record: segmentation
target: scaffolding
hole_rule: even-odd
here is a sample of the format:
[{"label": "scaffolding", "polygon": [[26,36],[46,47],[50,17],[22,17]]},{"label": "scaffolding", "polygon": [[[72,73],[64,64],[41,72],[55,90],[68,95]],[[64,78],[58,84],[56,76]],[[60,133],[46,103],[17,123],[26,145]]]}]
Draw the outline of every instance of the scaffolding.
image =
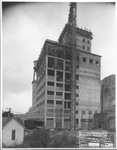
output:
[{"label": "scaffolding", "polygon": [[73,2],[71,2],[70,5],[70,9],[68,21],[68,37],[66,41],[67,43],[67,45],[71,46],[72,54],[71,71],[71,129],[75,129],[76,123],[76,117],[75,119],[76,111],[76,26],[77,20],[76,22],[77,10],[77,3]]}]

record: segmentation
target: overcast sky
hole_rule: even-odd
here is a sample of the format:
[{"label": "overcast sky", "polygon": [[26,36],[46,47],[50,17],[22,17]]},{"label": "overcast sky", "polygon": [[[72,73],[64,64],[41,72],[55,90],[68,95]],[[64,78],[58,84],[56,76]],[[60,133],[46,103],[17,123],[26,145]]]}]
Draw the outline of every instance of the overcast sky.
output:
[{"label": "overcast sky", "polygon": [[[61,2],[55,3],[35,3],[29,2],[31,3],[20,3],[22,4],[17,3],[14,5],[4,5],[4,9],[2,16],[2,49],[3,85],[3,100],[2,102],[4,110],[10,107],[12,111],[24,113],[28,110],[32,103],[32,87],[31,83],[33,78],[33,61],[37,59],[43,46],[45,40],[49,39],[57,41],[60,34],[68,19],[69,9],[69,3],[59,3]],[[102,55],[101,62],[101,79],[107,76],[112,74],[116,74],[117,54],[115,47],[115,9],[114,5],[107,3],[77,3],[77,25],[82,28],[87,28],[91,30],[93,34],[92,47],[92,53]]]}]

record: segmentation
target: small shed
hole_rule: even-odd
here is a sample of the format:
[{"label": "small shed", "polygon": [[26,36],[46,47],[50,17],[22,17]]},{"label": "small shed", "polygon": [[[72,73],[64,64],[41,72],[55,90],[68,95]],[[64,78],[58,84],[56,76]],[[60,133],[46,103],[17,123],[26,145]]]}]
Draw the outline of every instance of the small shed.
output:
[{"label": "small shed", "polygon": [[17,119],[12,117],[13,118],[3,117],[2,124],[2,141],[3,145],[8,146],[10,146],[22,144],[22,143],[24,139],[24,130],[25,128],[22,122],[19,122],[21,121]]}]

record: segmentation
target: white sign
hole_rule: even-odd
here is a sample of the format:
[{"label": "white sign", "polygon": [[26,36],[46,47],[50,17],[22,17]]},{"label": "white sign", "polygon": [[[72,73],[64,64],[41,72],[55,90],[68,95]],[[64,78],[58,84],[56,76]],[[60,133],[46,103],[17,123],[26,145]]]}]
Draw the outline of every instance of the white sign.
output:
[{"label": "white sign", "polygon": [[99,143],[89,143],[89,146],[98,147],[99,147]]},{"label": "white sign", "polygon": [[113,147],[113,143],[105,143],[105,147]]}]

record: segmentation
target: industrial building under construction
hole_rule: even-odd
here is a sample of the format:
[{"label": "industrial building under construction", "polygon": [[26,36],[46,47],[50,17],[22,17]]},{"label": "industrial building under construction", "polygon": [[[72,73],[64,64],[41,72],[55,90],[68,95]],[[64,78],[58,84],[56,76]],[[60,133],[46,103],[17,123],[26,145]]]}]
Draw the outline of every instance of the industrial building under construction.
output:
[{"label": "industrial building under construction", "polygon": [[27,117],[32,118],[43,121],[46,128],[68,128],[72,129],[79,128],[92,128],[93,122],[93,115],[100,112],[100,76],[101,56],[92,53],[91,44],[93,37],[92,32],[88,30],[85,30],[81,28],[77,27],[77,3],[70,3],[70,7],[68,21],[59,37],[58,41],[46,40],[44,44],[40,55],[38,59],[34,63],[34,74],[32,84],[32,106],[29,110]]}]

